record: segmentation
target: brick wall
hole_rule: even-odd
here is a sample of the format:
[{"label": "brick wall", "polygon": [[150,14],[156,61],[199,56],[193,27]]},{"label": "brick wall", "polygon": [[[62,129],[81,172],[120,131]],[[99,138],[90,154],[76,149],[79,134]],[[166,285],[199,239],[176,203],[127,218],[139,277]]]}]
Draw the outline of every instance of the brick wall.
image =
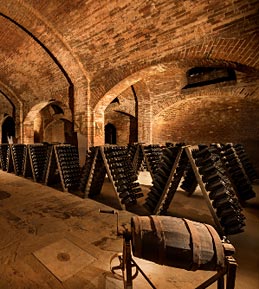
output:
[{"label": "brick wall", "polygon": [[[13,93],[12,98],[23,108],[19,117],[19,122],[24,120],[34,104],[54,98],[71,108],[72,118],[75,124],[75,130],[85,135],[88,146],[94,143],[96,122],[95,115],[102,130],[104,129],[104,112],[112,99],[119,96],[133,85],[141,87],[136,89],[139,101],[138,118],[138,135],[140,141],[150,141],[154,126],[150,126],[154,116],[173,104],[196,95],[180,93],[184,83],[183,78],[186,70],[196,65],[214,65],[230,66],[240,71],[251,72],[257,77],[259,68],[258,55],[259,44],[258,39],[258,0],[223,0],[171,1],[167,0],[147,1],[132,0],[112,1],[107,0],[99,1],[51,1],[23,1],[9,0],[7,6],[4,0],[0,4],[0,11],[7,16],[0,19],[1,53],[1,87],[7,85]],[[240,79],[239,89],[246,92],[250,99],[254,97],[251,89],[247,87],[247,79]],[[33,126],[33,118],[25,123],[24,132],[26,139],[31,139],[33,132],[28,128]],[[130,112],[133,106],[124,105],[124,111]],[[125,132],[128,131],[130,120],[125,122]],[[8,19],[20,23],[20,27]],[[121,119],[126,120],[126,116],[114,118]],[[101,110],[95,110],[100,103]],[[222,89],[218,88],[219,92],[222,96]],[[101,132],[98,142],[103,136]],[[254,92],[259,87],[257,83]],[[29,34],[24,29],[28,30]]]},{"label": "brick wall", "polygon": [[[129,143],[132,138],[134,138],[134,129],[132,129],[131,118],[130,116],[119,112],[115,112],[111,111],[112,112],[107,112],[105,115],[105,125],[109,123],[113,124],[115,126],[116,130],[116,140],[117,140],[116,144],[121,146],[126,145]],[[131,131],[131,135],[130,137],[130,133]]]},{"label": "brick wall", "polygon": [[45,134],[44,141],[49,142],[57,142],[64,143],[65,141],[64,126],[64,122],[61,120],[55,120],[49,124],[45,130]]},{"label": "brick wall", "polygon": [[258,116],[259,106],[258,101],[251,101],[244,99],[231,99],[224,97],[207,97],[206,96],[182,101],[168,108],[163,114],[163,116],[158,116],[154,118],[153,127],[153,143],[178,142],[185,142],[186,144],[211,143],[225,143],[230,142],[243,143],[259,172],[259,157],[258,153],[259,141],[258,137],[259,133],[259,120]]}]

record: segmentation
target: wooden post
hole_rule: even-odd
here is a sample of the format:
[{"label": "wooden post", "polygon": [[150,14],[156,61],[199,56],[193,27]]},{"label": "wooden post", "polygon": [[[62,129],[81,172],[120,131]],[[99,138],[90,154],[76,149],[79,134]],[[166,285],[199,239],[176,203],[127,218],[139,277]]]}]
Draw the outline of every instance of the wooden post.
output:
[{"label": "wooden post", "polygon": [[114,192],[115,192],[116,198],[117,199],[120,206],[122,210],[125,210],[126,208],[127,207],[123,204],[121,202],[120,198],[119,198],[117,190],[111,173],[106,157],[104,151],[104,147],[102,146],[101,145],[100,150],[104,163],[108,177],[112,184]]},{"label": "wooden post", "polygon": [[84,198],[88,197],[91,184],[95,168],[97,158],[99,151],[99,150],[100,149],[96,148],[93,160],[92,161],[91,167],[87,181],[84,193]]},{"label": "wooden post", "polygon": [[190,162],[196,177],[198,184],[199,185],[206,202],[212,216],[216,225],[217,229],[217,230],[222,237],[224,235],[224,231],[221,225],[213,207],[210,200],[204,184],[196,166],[195,162],[191,153],[190,147],[185,147],[185,150]]},{"label": "wooden post", "polygon": [[180,160],[182,154],[183,148],[181,147],[178,153],[172,168],[168,179],[166,183],[165,187],[157,205],[154,211],[154,214],[157,215],[160,213],[161,207],[161,206],[166,199],[167,197],[168,191],[170,187],[172,180],[174,176],[175,172]]}]

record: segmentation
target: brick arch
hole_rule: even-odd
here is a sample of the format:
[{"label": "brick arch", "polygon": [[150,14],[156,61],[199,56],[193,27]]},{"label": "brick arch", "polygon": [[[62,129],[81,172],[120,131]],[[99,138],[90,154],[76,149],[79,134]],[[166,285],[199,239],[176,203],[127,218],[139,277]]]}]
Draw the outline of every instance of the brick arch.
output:
[{"label": "brick arch", "polygon": [[15,109],[15,115],[13,116],[15,121],[16,133],[16,138],[20,141],[22,142],[23,130],[22,122],[23,120],[23,104],[19,97],[8,87],[2,82],[0,80],[0,85],[2,92],[6,97],[11,104]]},{"label": "brick arch", "polygon": [[259,33],[253,33],[247,37],[239,38],[241,39],[231,38],[227,38],[214,36],[206,37],[206,36],[202,38],[198,41],[192,42],[187,43],[178,48],[176,48],[172,54],[169,54],[161,59],[162,62],[166,62],[178,59],[179,60],[184,62],[185,61],[190,64],[194,64],[198,63],[204,65],[221,65],[234,68],[234,69],[242,71],[254,71],[259,69],[258,53],[259,47]]},{"label": "brick arch", "polygon": [[234,86],[228,87],[221,87],[219,86],[203,88],[201,87],[184,92],[183,93],[175,92],[175,95],[170,99],[163,102],[158,110],[153,111],[153,117],[159,117],[167,109],[173,105],[175,105],[180,102],[189,101],[198,97],[207,99],[205,98],[210,97],[210,98],[217,97],[224,97],[226,96],[230,98],[242,99],[246,98],[252,101],[258,101],[259,95],[259,85],[252,87],[245,87],[241,86],[235,87]]},{"label": "brick arch", "polygon": [[90,98],[85,96],[89,95],[89,77],[88,73],[84,68],[78,57],[73,52],[73,51],[54,27],[38,12],[29,5],[21,1],[9,0],[7,6],[5,2],[0,2],[0,7],[1,15],[10,19],[22,26],[43,44],[53,55],[63,68],[71,80],[72,84],[73,84],[68,96],[72,94],[74,102],[73,106],[75,115],[74,119],[77,129],[84,133],[87,131],[86,125],[87,121],[79,125],[82,116],[87,119],[88,117],[88,100]]},{"label": "brick arch", "polygon": [[168,69],[168,66],[172,66],[176,68],[185,67],[190,67],[198,65],[205,66],[219,66],[230,67],[239,71],[248,72],[256,72],[259,68],[259,62],[257,53],[259,49],[259,34],[253,33],[247,37],[239,38],[235,38],[219,37],[215,35],[210,35],[209,37],[203,36],[197,40],[188,42],[178,47],[176,47],[165,55],[160,56],[140,62],[135,62],[121,67],[117,67],[116,70],[100,72],[91,82],[91,106],[94,108],[103,96],[109,91],[118,83],[134,74],[136,74],[140,71],[148,70],[151,67],[161,68],[161,70]]},{"label": "brick arch", "polygon": [[[16,128],[15,119],[10,115],[5,115],[0,121],[0,135],[1,143],[7,143],[8,141],[8,136],[6,130],[5,131],[4,127],[7,121],[8,123],[9,121],[8,128],[8,132],[10,132],[10,127],[11,129],[12,137],[13,137],[17,140],[16,132]],[[7,138],[7,140],[3,140],[3,138]],[[11,124],[10,122],[11,120]],[[13,140],[14,142],[14,139]]]},{"label": "brick arch", "polygon": [[[152,66],[145,69],[139,71],[125,78],[124,80],[120,81],[109,90],[99,101],[95,106],[93,110],[93,117],[94,125],[92,134],[93,134],[93,145],[99,145],[104,143],[104,134],[100,132],[100,127],[103,131],[104,127],[104,112],[106,108],[111,102],[115,98],[120,95],[120,94],[131,86],[142,83],[142,87],[143,85],[142,80],[146,77],[160,73],[164,72],[168,67],[162,65]],[[148,92],[146,87],[145,94],[139,94],[138,98],[142,102],[146,97],[150,101]],[[96,132],[98,129],[98,133]]]},{"label": "brick arch", "polygon": [[64,118],[70,121],[72,121],[72,114],[70,110],[64,105],[61,103],[57,101],[45,101],[37,104],[31,108],[31,109],[25,118],[23,124],[24,129],[23,136],[23,142],[26,143],[33,143],[34,141],[34,120],[35,120],[38,113],[44,108],[51,104],[56,104],[60,106],[63,109],[64,113]]}]

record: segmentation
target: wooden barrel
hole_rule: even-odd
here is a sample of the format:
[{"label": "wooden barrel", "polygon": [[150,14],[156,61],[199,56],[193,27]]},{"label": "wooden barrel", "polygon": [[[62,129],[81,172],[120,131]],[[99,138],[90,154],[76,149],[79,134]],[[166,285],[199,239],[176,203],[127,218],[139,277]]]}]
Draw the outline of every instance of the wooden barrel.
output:
[{"label": "wooden barrel", "polygon": [[217,270],[225,266],[225,256],[223,246],[220,237],[214,228],[207,224],[191,221],[187,219],[168,216],[134,216],[131,220],[132,248],[133,255],[140,258],[151,261],[155,263],[194,271],[197,270],[207,270],[212,271]]}]

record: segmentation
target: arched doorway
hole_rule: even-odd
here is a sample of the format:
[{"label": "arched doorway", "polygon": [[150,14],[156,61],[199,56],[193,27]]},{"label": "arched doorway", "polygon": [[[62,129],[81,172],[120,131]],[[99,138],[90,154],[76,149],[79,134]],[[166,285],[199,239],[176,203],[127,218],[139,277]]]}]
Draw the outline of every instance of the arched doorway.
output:
[{"label": "arched doorway", "polygon": [[[68,108],[59,101],[51,101],[47,102],[42,102],[34,106],[27,115],[24,122],[24,143],[50,142],[59,142],[61,143],[73,140],[75,144],[76,143],[74,131],[74,127],[70,123],[72,123],[72,114],[69,108]],[[73,138],[68,139],[73,133]],[[69,124],[63,123],[66,121],[70,122]],[[65,139],[65,134],[69,136]]]},{"label": "arched doorway", "polygon": [[108,144],[116,144],[116,128],[113,124],[109,123],[105,126],[105,143]]},{"label": "arched doorway", "polygon": [[11,116],[7,116],[4,120],[2,124],[2,143],[8,143],[8,137],[11,137],[11,135],[14,139],[15,135],[15,124],[14,120]]}]

